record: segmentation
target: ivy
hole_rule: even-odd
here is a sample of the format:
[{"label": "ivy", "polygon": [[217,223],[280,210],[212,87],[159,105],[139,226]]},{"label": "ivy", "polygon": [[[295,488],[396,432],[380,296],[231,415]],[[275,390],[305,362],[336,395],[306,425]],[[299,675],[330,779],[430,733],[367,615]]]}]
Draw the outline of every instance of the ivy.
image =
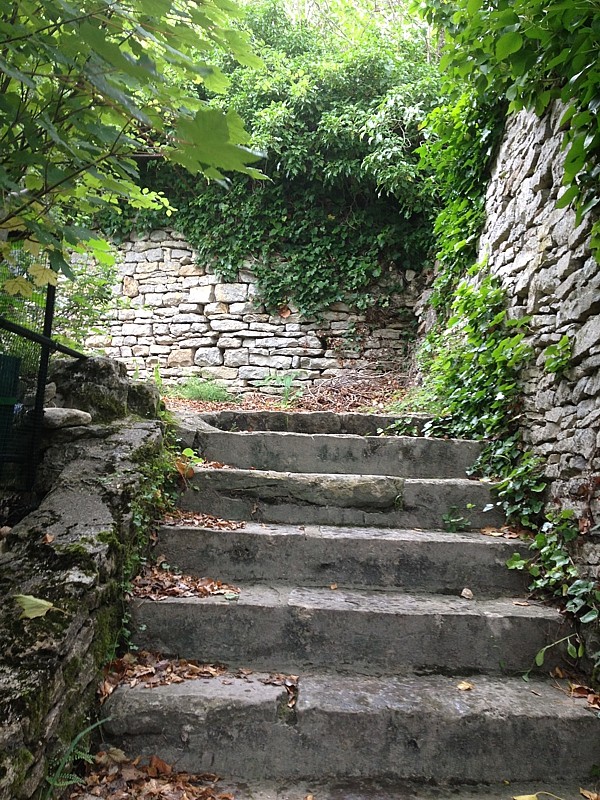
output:
[{"label": "ivy", "polygon": [[428,265],[432,241],[432,221],[435,202],[419,168],[415,150],[423,141],[421,123],[439,98],[439,82],[435,65],[428,63],[425,30],[416,24],[403,36],[381,30],[369,19],[352,27],[352,14],[339,22],[343,33],[320,20],[292,20],[278,2],[263,2],[247,8],[245,24],[267,69],[258,72],[225,60],[220,66],[230,83],[223,96],[205,95],[212,105],[230,107],[244,119],[251,134],[250,147],[265,154],[259,165],[270,181],[259,181],[239,174],[226,184],[203,184],[178,170],[153,161],[141,163],[142,177],[149,189],[163,192],[177,210],[169,220],[155,212],[104,216],[103,224],[114,234],[124,235],[133,228],[172,224],[195,246],[200,262],[212,264],[223,278],[233,280],[241,267],[250,266],[256,273],[262,298],[271,309],[291,302],[308,315],[340,300],[364,307],[373,302],[371,291],[375,285],[387,287],[390,294],[400,287],[404,270],[420,271]]},{"label": "ivy", "polygon": [[485,193],[489,179],[491,163],[504,128],[506,105],[497,101],[485,102],[466,90],[455,102],[435,108],[426,118],[425,141],[418,151],[421,157],[420,166],[428,175],[427,182],[431,192],[437,195],[441,208],[434,225],[436,244],[437,273],[430,302],[439,312],[448,310],[460,279],[477,259],[477,244],[485,218]]},{"label": "ivy", "polygon": [[[600,199],[600,124],[598,113],[600,106],[600,69],[598,59],[600,47],[600,5],[598,0],[513,0],[492,0],[488,3],[481,0],[422,0],[420,5],[425,17],[444,31],[443,55],[440,66],[449,76],[449,90],[453,84],[455,96],[460,95],[466,83],[482,102],[489,102],[490,98],[502,98],[508,103],[508,113],[530,108],[541,116],[555,100],[566,106],[560,123],[564,130],[565,165],[563,182],[565,189],[558,203],[559,208],[574,205],[578,225],[587,213],[598,210]],[[592,244],[596,257],[600,259],[600,223],[596,214],[592,230]]]}]

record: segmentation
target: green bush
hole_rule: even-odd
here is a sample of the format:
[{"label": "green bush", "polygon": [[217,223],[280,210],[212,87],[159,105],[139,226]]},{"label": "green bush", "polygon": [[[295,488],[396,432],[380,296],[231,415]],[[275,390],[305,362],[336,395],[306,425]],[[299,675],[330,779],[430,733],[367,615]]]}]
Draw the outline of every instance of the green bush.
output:
[{"label": "green bush", "polygon": [[428,62],[424,30],[416,25],[402,35],[381,30],[373,21],[351,26],[348,19],[339,23],[346,28],[343,34],[320,21],[292,20],[275,0],[247,7],[245,23],[266,66],[263,72],[225,62],[220,66],[229,76],[229,87],[222,96],[212,96],[211,103],[230,107],[243,117],[251,134],[251,146],[265,153],[260,165],[269,179],[265,182],[237,175],[225,186],[214,182],[207,186],[164,164],[150,161],[141,166],[146,185],[164,192],[178,211],[168,220],[155,213],[106,218],[103,223],[115,233],[173,223],[197,249],[201,263],[211,263],[225,279],[234,280],[239,268],[250,260],[256,274],[262,298],[271,309],[293,301],[305,313],[313,313],[340,299],[364,307],[374,301],[369,290],[376,283],[392,292],[405,269],[420,270],[427,264],[431,243],[432,200],[419,171],[415,148],[422,142],[421,123],[439,97],[436,68]]}]

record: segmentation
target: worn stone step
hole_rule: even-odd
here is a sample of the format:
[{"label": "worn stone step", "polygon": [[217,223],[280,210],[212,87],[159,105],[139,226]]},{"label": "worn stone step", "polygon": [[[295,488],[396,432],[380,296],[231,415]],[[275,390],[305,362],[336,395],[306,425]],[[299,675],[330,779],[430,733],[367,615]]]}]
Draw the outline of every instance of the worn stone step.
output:
[{"label": "worn stone step", "polygon": [[195,446],[199,454],[209,461],[226,463],[237,468],[307,473],[386,475],[413,478],[464,477],[480,455],[482,447],[480,442],[407,436],[369,437],[345,434],[309,434],[265,431],[247,432],[225,432],[205,424],[198,429]]},{"label": "worn stone step", "polygon": [[242,529],[228,531],[181,526],[165,526],[160,530],[158,547],[168,563],[198,576],[212,576],[230,582],[288,582],[305,586],[328,586],[398,588],[456,595],[466,586],[480,596],[517,594],[525,589],[527,581],[523,573],[507,569],[505,563],[522,543],[473,533],[317,526],[270,525],[250,522]]},{"label": "worn stone step", "polygon": [[199,428],[205,425],[227,432],[245,431],[250,432],[288,432],[308,434],[321,434],[375,436],[383,429],[401,422],[404,430],[414,435],[420,435],[425,424],[432,419],[431,415],[423,414],[380,414],[353,412],[342,413],[327,411],[280,411],[226,410],[211,412],[201,412],[179,409],[173,412],[176,429],[181,437],[185,438],[188,447],[194,443],[191,439]]},{"label": "worn stone step", "polygon": [[534,796],[536,800],[552,800],[552,795],[561,800],[582,800],[581,787],[597,794],[600,790],[600,780],[582,774],[580,780],[566,783],[560,778],[545,779],[534,782],[510,782],[506,780],[490,784],[462,785],[447,783],[440,785],[424,785],[417,782],[394,779],[368,779],[328,780],[266,781],[262,779],[248,782],[221,778],[215,787],[218,792],[232,794],[236,800],[306,800],[308,794],[319,800],[511,800],[516,796]]},{"label": "worn stone step", "polygon": [[[255,668],[294,672],[304,669],[333,670],[366,674],[395,673],[405,670],[440,673],[522,671],[532,667],[536,653],[544,646],[565,636],[571,629],[556,609],[532,602],[522,606],[523,600],[501,599],[468,600],[458,597],[350,590],[296,588],[288,586],[242,585],[238,601],[228,600],[219,595],[206,598],[169,598],[162,601],[140,600],[132,602],[133,620],[137,629],[134,640],[137,646],[173,655]],[[559,658],[558,647],[548,652],[547,665]]]},{"label": "worn stone step", "polygon": [[486,526],[503,524],[503,516],[494,503],[490,484],[482,481],[462,479],[408,479],[391,476],[288,473],[235,469],[199,468],[190,480],[179,501],[181,508],[212,514],[224,518],[279,523],[443,529],[450,519],[453,527],[478,529]]},{"label": "worn stone step", "polygon": [[[216,772],[245,780],[320,780],[325,778],[410,780],[428,783],[497,783],[503,781],[583,781],[597,762],[600,720],[586,708],[585,703],[543,680],[495,679],[483,675],[474,680],[471,692],[458,690],[458,679],[437,676],[373,678],[328,676],[301,676],[296,707],[290,710],[285,687],[262,684],[263,675],[227,676],[147,689],[140,687],[118,689],[104,706],[108,720],[103,729],[111,741],[135,756],[155,754],[182,770]],[[338,800],[354,796],[340,793]]]}]

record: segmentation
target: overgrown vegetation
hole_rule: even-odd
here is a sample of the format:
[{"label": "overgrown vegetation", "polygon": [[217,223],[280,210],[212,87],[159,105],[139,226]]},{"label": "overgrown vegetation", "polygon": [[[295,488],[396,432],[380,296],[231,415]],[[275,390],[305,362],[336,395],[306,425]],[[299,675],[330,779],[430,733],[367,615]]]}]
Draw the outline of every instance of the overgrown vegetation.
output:
[{"label": "overgrown vegetation", "polygon": [[144,184],[165,194],[178,210],[168,220],[163,214],[140,212],[103,218],[110,232],[124,235],[130,230],[172,224],[196,247],[201,261],[211,263],[226,280],[234,280],[239,268],[250,265],[257,275],[262,298],[271,309],[292,302],[307,314],[343,299],[363,308],[374,300],[368,292],[374,282],[391,292],[401,284],[404,269],[421,270],[428,262],[434,201],[418,170],[415,149],[422,141],[421,122],[438,100],[439,82],[435,65],[429,61],[426,27],[405,21],[403,31],[379,24],[376,12],[357,21],[356,12],[324,18],[292,18],[276,0],[248,5],[244,22],[266,67],[263,73],[226,61],[221,64],[230,84],[222,97],[206,95],[213,106],[230,106],[244,118],[250,131],[252,147],[265,153],[260,166],[270,180],[262,182],[236,175],[226,187],[216,183],[206,186],[163,164],[152,160],[142,165]]},{"label": "overgrown vegetation", "polygon": [[230,26],[235,7],[226,0],[170,0],[150,4],[144,0],[133,0],[125,5],[84,0],[76,8],[60,0],[15,0],[1,4],[0,17],[0,215],[0,259],[11,262],[13,241],[18,240],[32,256],[45,255],[29,272],[29,279],[17,275],[4,284],[10,294],[29,294],[33,284],[56,283],[60,271],[70,274],[68,253],[71,249],[103,252],[107,246],[86,225],[86,219],[106,205],[121,202],[147,208],[169,206],[164,197],[138,187],[136,159],[162,157],[180,165],[192,173],[220,180],[224,168],[259,175],[250,165],[258,158],[243,146],[248,139],[238,116],[207,105],[194,89],[199,84],[218,88],[224,78],[212,59],[216,50],[224,50],[245,63],[259,63],[248,47],[247,37]]},{"label": "overgrown vegetation", "polygon": [[[533,532],[531,559],[516,554],[509,566],[530,571],[533,590],[561,597],[580,623],[596,622],[600,601],[596,581],[582,579],[573,557],[579,530],[569,511],[543,517],[546,483],[539,460],[522,445],[518,429],[519,400],[518,373],[530,357],[525,338],[527,319],[510,320],[503,308],[502,294],[489,278],[475,277],[471,268],[483,219],[483,194],[504,114],[528,108],[542,115],[556,99],[566,104],[562,119],[566,151],[564,187],[558,207],[575,206],[577,222],[598,207],[600,164],[600,85],[597,55],[600,44],[597,1],[521,0],[508,4],[500,0],[485,4],[480,0],[424,0],[419,4],[425,17],[443,33],[441,68],[445,76],[445,91],[453,102],[431,113],[429,139],[421,149],[422,163],[433,170],[432,185],[438,187],[444,206],[435,224],[439,268],[431,301],[439,313],[439,327],[429,337],[420,355],[426,377],[418,395],[438,416],[429,429],[436,434],[471,436],[490,440],[476,468],[486,475],[498,479],[498,497],[508,518]],[[546,371],[560,374],[568,366],[571,344],[566,336],[544,352]],[[592,230],[592,247],[600,253],[600,227],[597,221]],[[590,654],[599,663],[600,654]]]},{"label": "overgrown vegetation", "polygon": [[[509,113],[527,108],[541,115],[558,99],[566,106],[562,119],[566,154],[563,184],[565,189],[559,202],[559,208],[574,203],[578,221],[600,204],[600,117],[600,68],[597,57],[600,47],[599,0],[517,0],[513,2],[473,0],[421,0],[420,7],[425,17],[444,31],[444,45],[440,68],[450,79],[456,97],[466,84],[482,104],[500,100],[507,101]],[[600,220],[592,228],[592,247],[600,258]]]}]

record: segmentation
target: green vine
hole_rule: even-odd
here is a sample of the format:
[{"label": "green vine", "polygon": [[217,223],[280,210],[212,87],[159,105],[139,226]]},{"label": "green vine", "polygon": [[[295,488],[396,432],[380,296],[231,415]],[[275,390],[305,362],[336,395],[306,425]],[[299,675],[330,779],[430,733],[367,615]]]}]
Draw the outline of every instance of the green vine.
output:
[{"label": "green vine", "polygon": [[430,265],[434,200],[423,178],[415,151],[424,138],[420,125],[440,95],[436,66],[427,60],[426,32],[422,23],[410,23],[410,36],[380,26],[366,17],[352,27],[353,12],[329,26],[321,20],[290,19],[280,2],[269,0],[247,8],[245,22],[267,70],[261,72],[227,62],[221,65],[230,82],[223,96],[209,96],[211,104],[231,107],[243,117],[251,134],[251,146],[265,155],[259,166],[270,180],[260,181],[244,176],[208,185],[166,164],[150,160],[140,165],[141,178],[149,188],[164,192],[177,211],[169,218],[156,212],[106,212],[100,223],[113,236],[125,236],[130,230],[174,225],[197,250],[199,262],[212,265],[225,280],[235,280],[239,269],[250,266],[257,276],[261,298],[270,309],[292,302],[308,316],[340,300],[362,308],[374,304],[374,287],[391,295],[402,286],[405,270],[419,272]]},{"label": "green vine", "polygon": [[[598,58],[600,47],[600,2],[596,0],[510,0],[452,0],[422,0],[420,7],[425,17],[444,32],[443,54],[440,67],[449,77],[447,88],[457,96],[461,94],[466,83],[482,102],[489,102],[489,98],[503,98],[508,104],[508,113],[528,108],[541,115],[556,101],[565,105],[561,121],[566,152],[563,182],[565,189],[557,205],[561,208],[574,204],[578,224],[589,211],[597,211],[600,200],[600,68]],[[600,259],[600,219],[593,223],[591,244],[596,256]]]}]

